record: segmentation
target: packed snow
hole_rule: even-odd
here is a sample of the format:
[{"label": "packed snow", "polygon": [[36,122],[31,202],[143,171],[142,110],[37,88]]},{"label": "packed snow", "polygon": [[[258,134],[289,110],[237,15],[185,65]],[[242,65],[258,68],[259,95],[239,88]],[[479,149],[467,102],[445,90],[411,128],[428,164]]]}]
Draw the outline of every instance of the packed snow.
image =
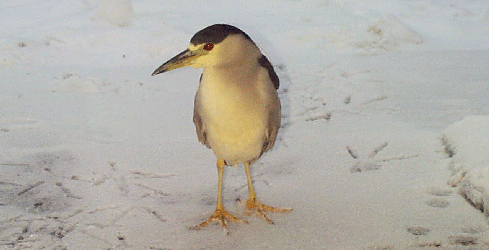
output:
[{"label": "packed snow", "polygon": [[[11,249],[489,249],[489,2],[482,0],[349,1],[341,0],[204,1],[105,0],[21,0],[0,2],[0,249]],[[228,235],[216,224],[200,230],[188,230],[212,214],[216,205],[217,173],[213,153],[198,142],[192,122],[193,99],[201,71],[187,68],[152,77],[151,73],[161,64],[184,49],[195,32],[213,23],[228,23],[244,30],[269,58],[281,80],[282,126],[275,147],[251,167],[258,199],[269,205],[294,208],[290,213],[268,213],[276,225],[270,225],[260,217],[244,215],[244,205],[236,201],[247,197],[246,177],[242,166],[226,168],[224,184],[224,204],[227,210],[251,223],[229,223]]]},{"label": "packed snow", "polygon": [[443,134],[443,140],[448,155],[453,159],[450,163],[453,177],[451,178],[449,183],[453,186],[458,188],[460,193],[477,208],[481,210],[487,216],[489,216],[489,155],[487,154],[489,151],[489,116],[485,115],[479,116],[469,116],[455,123],[446,129]]}]

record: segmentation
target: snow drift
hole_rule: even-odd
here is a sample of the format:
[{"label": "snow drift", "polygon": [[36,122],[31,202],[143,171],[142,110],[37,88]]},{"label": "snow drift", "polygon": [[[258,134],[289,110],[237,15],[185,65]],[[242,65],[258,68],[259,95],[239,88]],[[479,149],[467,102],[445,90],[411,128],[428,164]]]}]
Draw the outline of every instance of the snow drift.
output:
[{"label": "snow drift", "polygon": [[449,182],[450,185],[458,188],[459,193],[478,209],[484,212],[485,216],[489,216],[489,116],[484,115],[478,116],[469,116],[460,121],[453,124],[444,131],[442,139],[447,153],[452,159],[450,165],[452,172],[452,176]]}]

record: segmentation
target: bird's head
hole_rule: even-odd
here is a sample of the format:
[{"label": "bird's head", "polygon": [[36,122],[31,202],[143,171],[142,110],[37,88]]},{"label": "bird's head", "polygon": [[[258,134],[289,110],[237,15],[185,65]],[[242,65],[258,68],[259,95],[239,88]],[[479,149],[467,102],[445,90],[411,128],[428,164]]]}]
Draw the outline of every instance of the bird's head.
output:
[{"label": "bird's head", "polygon": [[188,66],[196,68],[216,67],[247,63],[247,59],[251,58],[254,59],[258,58],[261,54],[258,48],[248,35],[239,29],[233,26],[225,24],[215,24],[197,32],[191,39],[188,48],[163,64],[154,71],[151,75],[155,75],[183,67]]}]

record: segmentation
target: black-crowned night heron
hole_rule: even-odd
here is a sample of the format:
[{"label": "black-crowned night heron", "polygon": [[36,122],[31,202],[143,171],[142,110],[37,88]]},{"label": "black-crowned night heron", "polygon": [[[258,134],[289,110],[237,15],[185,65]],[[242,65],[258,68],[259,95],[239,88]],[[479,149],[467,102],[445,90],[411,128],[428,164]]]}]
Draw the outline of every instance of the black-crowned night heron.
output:
[{"label": "black-crowned night heron", "polygon": [[256,199],[250,172],[250,165],[254,162],[265,152],[271,149],[274,145],[281,122],[281,106],[277,91],[279,87],[279,80],[271,64],[247,34],[234,26],[223,24],[215,24],[197,32],[191,39],[188,48],[165,63],[155,70],[152,76],[186,66],[197,68],[204,68],[194,102],[194,114],[193,119],[199,141],[208,147],[212,149],[217,158],[218,180],[218,198],[215,212],[209,219],[194,227],[201,228],[217,219],[225,229],[227,220],[246,222],[232,215],[225,211],[222,200],[222,182],[225,165],[235,165],[243,162],[247,177],[249,196],[246,202],[247,211],[255,211],[269,222],[274,223],[263,211],[282,212],[287,212],[292,210],[271,207],[263,204]]}]

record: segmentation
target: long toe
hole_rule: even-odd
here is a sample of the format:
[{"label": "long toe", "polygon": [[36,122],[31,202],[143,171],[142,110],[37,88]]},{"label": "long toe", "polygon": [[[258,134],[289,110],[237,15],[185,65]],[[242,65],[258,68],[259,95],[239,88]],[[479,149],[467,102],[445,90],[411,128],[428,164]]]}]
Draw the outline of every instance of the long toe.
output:
[{"label": "long toe", "polygon": [[228,220],[233,221],[244,223],[249,223],[245,220],[240,219],[224,210],[225,209],[216,209],[214,213],[210,218],[195,226],[189,227],[192,229],[200,229],[208,225],[212,222],[217,221],[221,224],[222,227],[226,229],[227,227],[227,222]]},{"label": "long toe", "polygon": [[269,224],[274,224],[273,220],[270,219],[265,212],[265,211],[276,212],[288,212],[292,211],[292,208],[277,208],[266,205],[256,200],[256,198],[249,198],[246,202],[247,211],[246,214],[251,214],[251,212],[254,212],[266,220]]}]

